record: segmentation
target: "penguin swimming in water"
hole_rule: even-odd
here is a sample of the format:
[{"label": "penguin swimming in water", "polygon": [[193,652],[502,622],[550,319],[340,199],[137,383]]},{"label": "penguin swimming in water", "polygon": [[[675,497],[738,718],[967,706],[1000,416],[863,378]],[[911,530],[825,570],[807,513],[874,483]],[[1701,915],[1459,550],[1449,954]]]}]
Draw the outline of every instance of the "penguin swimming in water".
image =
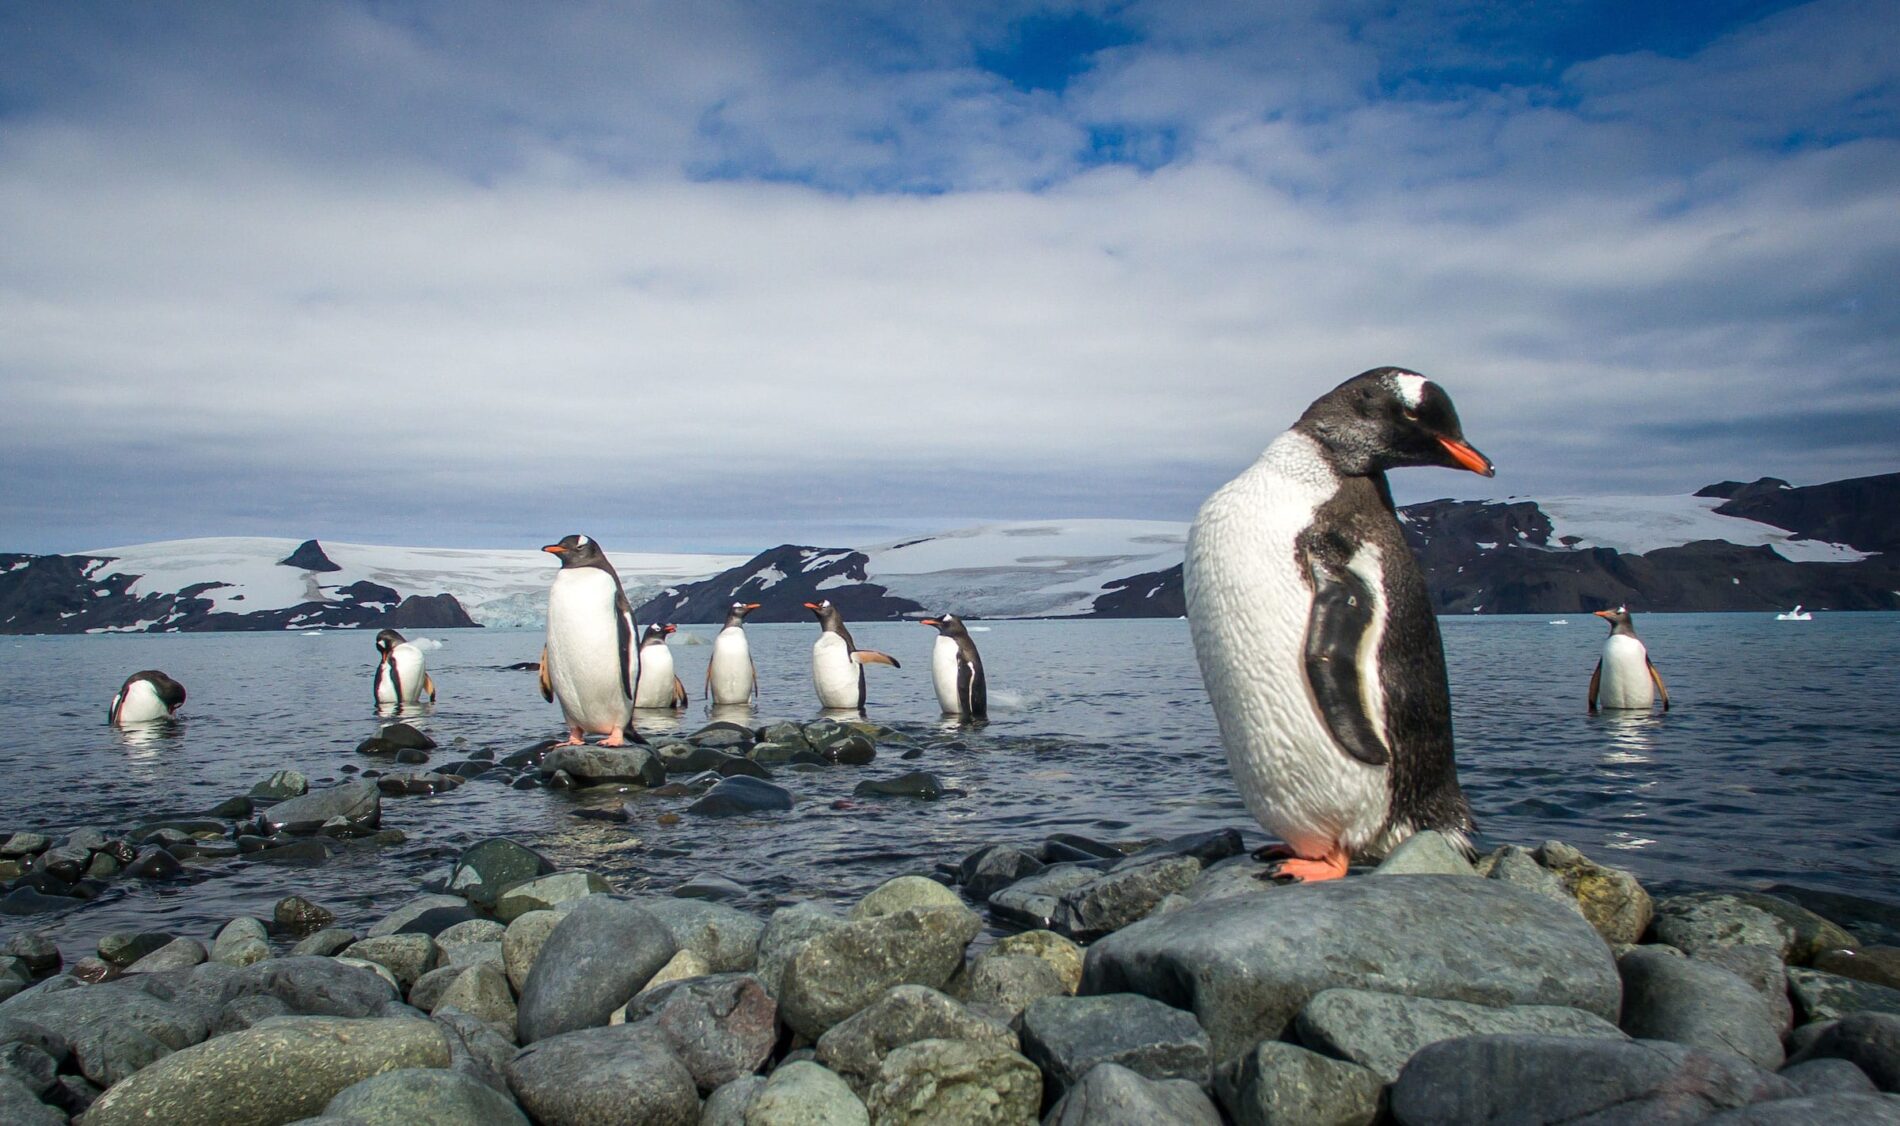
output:
[{"label": "penguin swimming in water", "polygon": [[933,683],[943,714],[983,720],[987,715],[987,685],[981,657],[962,620],[953,614],[946,613],[937,618],[923,618],[920,623],[938,629],[932,657]]},{"label": "penguin swimming in water", "polygon": [[1634,632],[1631,615],[1624,606],[1613,610],[1600,610],[1593,613],[1611,623],[1611,631],[1590,682],[1587,708],[1594,713],[1600,706],[1607,709],[1650,709],[1655,696],[1659,693],[1665,712],[1670,709],[1670,698],[1663,680],[1648,656],[1646,647]]},{"label": "penguin swimming in water", "polygon": [[585,535],[570,535],[542,549],[559,557],[561,566],[550,587],[546,639],[542,660],[541,687],[544,698],[561,705],[569,735],[565,745],[580,745],[587,734],[603,734],[602,746],[621,746],[627,741],[639,664],[632,611],[614,567],[596,542]]},{"label": "penguin swimming in water", "polygon": [[1389,367],[1365,371],[1318,399],[1252,466],[1209,497],[1192,525],[1185,551],[1184,584],[1192,639],[1232,772],[1249,810],[1264,827],[1287,843],[1265,875],[1276,879],[1319,880],[1343,877],[1354,854],[1383,854],[1420,829],[1437,829],[1466,850],[1473,820],[1456,776],[1449,695],[1442,646],[1425,582],[1397,521],[1385,471],[1406,466],[1444,466],[1493,476],[1492,463],[1465,441],[1454,407],[1444,391],[1415,372]]},{"label": "penguin swimming in water", "polygon": [[873,663],[902,667],[897,660],[881,652],[856,648],[840,613],[828,599],[817,603],[805,602],[805,607],[813,612],[821,624],[821,635],[813,647],[813,682],[822,707],[826,709],[846,709],[862,711],[867,697],[863,665]]},{"label": "penguin swimming in water", "polygon": [[375,646],[379,653],[379,659],[373,674],[373,697],[377,704],[416,704],[425,692],[430,702],[436,701],[436,689],[425,669],[425,661],[421,650],[409,642],[395,629],[383,629],[376,635]]},{"label": "penguin swimming in water", "polygon": [[674,624],[650,624],[641,640],[639,670],[634,699],[634,707],[639,709],[684,708],[688,702],[687,693],[675,671],[674,660],[665,638],[678,630]]},{"label": "penguin swimming in water", "polygon": [[129,723],[141,723],[172,717],[186,701],[186,689],[161,670],[143,670],[129,676],[111,702],[108,719],[109,725],[118,726]]},{"label": "penguin swimming in water", "polygon": [[745,619],[753,611],[759,608],[761,604],[734,602],[729,611],[723,628],[715,638],[706,676],[706,691],[714,706],[751,704],[757,693],[757,675],[744,628]]}]

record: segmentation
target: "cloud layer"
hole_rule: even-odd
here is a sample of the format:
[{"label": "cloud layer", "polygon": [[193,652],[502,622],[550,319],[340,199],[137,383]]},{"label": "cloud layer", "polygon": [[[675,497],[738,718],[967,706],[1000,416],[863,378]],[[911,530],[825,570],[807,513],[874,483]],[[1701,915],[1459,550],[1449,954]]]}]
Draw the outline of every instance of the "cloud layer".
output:
[{"label": "cloud layer", "polygon": [[1372,5],[702,5],[630,12],[622,5],[85,6],[34,2],[0,10],[0,460],[0,549],[72,549],[145,538],[242,532],[514,547],[582,528],[615,544],[735,549],[791,539],[836,542],[986,518],[1113,515],[1181,519],[1327,387],[1368,366],[1403,363],[1440,379],[1501,474],[1493,483],[1422,470],[1394,482],[1402,496],[1671,491],[1760,472],[1808,481],[1894,469],[1900,409],[1893,277],[1900,274],[1899,32],[1879,4],[1819,3],[1618,31],[1560,7],[1529,28],[1490,25],[1483,5],[1444,4],[1393,19]]}]

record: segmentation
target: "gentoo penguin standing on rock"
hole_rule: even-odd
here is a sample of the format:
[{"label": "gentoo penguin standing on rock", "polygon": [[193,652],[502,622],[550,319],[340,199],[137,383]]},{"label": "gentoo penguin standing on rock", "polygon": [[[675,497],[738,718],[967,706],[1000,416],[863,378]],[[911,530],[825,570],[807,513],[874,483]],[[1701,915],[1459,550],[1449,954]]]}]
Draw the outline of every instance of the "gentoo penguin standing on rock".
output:
[{"label": "gentoo penguin standing on rock", "polygon": [[943,714],[978,719],[987,718],[987,686],[982,662],[975,645],[961,619],[954,615],[946,613],[937,618],[923,618],[920,623],[938,629],[932,657],[932,674],[935,689]]},{"label": "gentoo penguin standing on rock", "polygon": [[1382,855],[1417,830],[1436,829],[1464,848],[1474,823],[1456,776],[1448,685],[1441,643],[1425,583],[1396,519],[1385,471],[1405,466],[1442,466],[1493,475],[1491,462],[1465,442],[1454,407],[1443,390],[1416,373],[1387,366],[1355,376],[1319,399],[1244,472],[1213,494],[1200,510],[1185,547],[1184,585],[1192,638],[1232,772],[1250,812],[1287,847],[1263,851],[1279,860],[1265,875],[1286,881],[1340,878],[1355,854]]},{"label": "gentoo penguin standing on rock", "polygon": [[813,648],[813,680],[822,708],[863,710],[866,693],[863,664],[878,663],[901,668],[898,661],[883,652],[857,649],[840,613],[828,599],[817,603],[805,602],[805,607],[814,612],[821,625],[821,634]]},{"label": "gentoo penguin standing on rock", "polygon": [[421,650],[393,629],[384,629],[376,636],[375,645],[379,653],[379,660],[373,674],[373,696],[377,704],[416,704],[425,692],[432,703],[436,698],[436,688],[425,670],[425,661]]},{"label": "gentoo penguin standing on rock", "polygon": [[639,672],[634,699],[634,706],[641,709],[684,708],[688,702],[686,691],[675,672],[674,662],[665,638],[677,631],[676,625],[655,623],[648,626],[640,645]]},{"label": "gentoo penguin standing on rock", "polygon": [[1650,709],[1656,694],[1660,694],[1664,710],[1670,710],[1670,698],[1662,678],[1648,657],[1646,647],[1634,631],[1631,616],[1625,606],[1612,610],[1600,610],[1593,613],[1611,623],[1611,631],[1590,682],[1588,697],[1589,711],[1596,712],[1600,706],[1607,709]]},{"label": "gentoo penguin standing on rock", "polygon": [[128,723],[140,723],[172,717],[186,700],[186,689],[162,671],[146,670],[131,674],[111,702],[108,721],[113,727]]},{"label": "gentoo penguin standing on rock", "polygon": [[557,556],[561,563],[549,593],[546,642],[542,658],[541,687],[544,698],[560,703],[568,730],[566,745],[580,745],[587,734],[603,734],[602,746],[620,746],[626,742],[640,660],[634,645],[633,613],[614,568],[596,542],[583,535],[571,535],[542,549]]},{"label": "gentoo penguin standing on rock", "polygon": [[733,602],[723,628],[715,638],[706,677],[706,690],[714,705],[741,705],[750,703],[757,693],[757,672],[749,651],[749,644],[744,628],[746,616],[761,606],[757,603]]}]

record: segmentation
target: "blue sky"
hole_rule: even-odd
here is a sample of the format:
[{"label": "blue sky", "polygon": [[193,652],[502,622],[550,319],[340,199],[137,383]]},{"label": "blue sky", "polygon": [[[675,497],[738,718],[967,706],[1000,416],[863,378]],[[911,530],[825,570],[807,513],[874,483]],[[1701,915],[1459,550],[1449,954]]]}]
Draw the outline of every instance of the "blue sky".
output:
[{"label": "blue sky", "polygon": [[1447,387],[1497,480],[1423,469],[1394,477],[1398,497],[1685,492],[1717,479],[1771,475],[1807,482],[1899,469],[1900,25],[1888,4],[992,3],[974,4],[7,3],[0,17],[0,550],[71,550],[194,535],[266,534],[377,542],[516,546],[582,529],[619,548],[744,550],[779,542],[860,543],[991,519],[1102,516],[1184,519],[1319,394],[1361,369],[1395,362]]}]

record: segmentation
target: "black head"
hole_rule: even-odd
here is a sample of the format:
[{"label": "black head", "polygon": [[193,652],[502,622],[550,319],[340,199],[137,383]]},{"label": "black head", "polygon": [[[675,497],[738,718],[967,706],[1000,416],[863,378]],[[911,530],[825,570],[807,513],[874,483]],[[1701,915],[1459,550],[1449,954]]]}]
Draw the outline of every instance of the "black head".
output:
[{"label": "black head", "polygon": [[835,606],[827,599],[816,603],[810,602],[804,603],[805,608],[812,611],[823,628],[829,631],[835,631],[843,626],[843,619],[841,614]]},{"label": "black head", "polygon": [[142,670],[127,679],[126,688],[134,681],[143,680],[150,682],[159,699],[166,705],[168,713],[173,713],[186,702],[186,690],[181,684],[160,670]]},{"label": "black head", "polygon": [[1594,615],[1605,619],[1610,625],[1612,635],[1623,634],[1634,636],[1633,621],[1632,616],[1625,606],[1620,606],[1613,610],[1608,609],[1595,611]]},{"label": "black head", "polygon": [[728,627],[742,625],[749,614],[760,608],[761,604],[753,603],[733,602],[724,624]]},{"label": "black head", "polygon": [[606,563],[606,556],[597,542],[585,535],[571,534],[555,544],[544,546],[541,550],[555,555],[560,559],[562,568],[600,566]]},{"label": "black head", "polygon": [[961,619],[954,614],[946,613],[934,618],[921,619],[920,624],[935,627],[940,634],[954,638],[968,636],[968,632]]},{"label": "black head", "polygon": [[1495,473],[1491,461],[1466,443],[1457,413],[1447,394],[1436,384],[1409,370],[1385,366],[1357,375],[1314,402],[1294,427],[1318,441],[1339,473],[1360,477],[1398,467],[1437,466],[1469,470],[1490,478]]},{"label": "black head", "polygon": [[397,631],[393,629],[383,629],[375,637],[375,648],[381,653],[387,654],[397,645],[404,644],[406,639]]},{"label": "black head", "polygon": [[654,644],[665,644],[665,637],[677,631],[676,625],[655,623],[649,625],[644,632],[641,642],[642,647]]}]

